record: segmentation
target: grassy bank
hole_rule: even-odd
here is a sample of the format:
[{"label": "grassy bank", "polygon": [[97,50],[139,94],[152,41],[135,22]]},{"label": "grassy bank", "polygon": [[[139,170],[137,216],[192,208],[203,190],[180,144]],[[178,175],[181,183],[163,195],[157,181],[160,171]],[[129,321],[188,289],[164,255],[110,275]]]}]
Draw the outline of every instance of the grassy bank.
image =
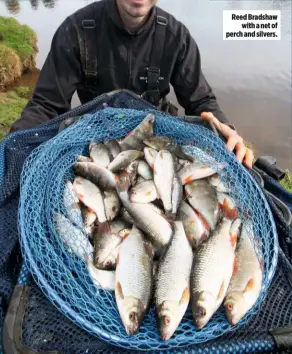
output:
[{"label": "grassy bank", "polygon": [[38,51],[37,44],[37,37],[35,32],[31,28],[26,25],[21,25],[15,18],[0,16],[0,89],[8,86],[20,77],[25,71],[33,69],[35,66],[35,58]]}]

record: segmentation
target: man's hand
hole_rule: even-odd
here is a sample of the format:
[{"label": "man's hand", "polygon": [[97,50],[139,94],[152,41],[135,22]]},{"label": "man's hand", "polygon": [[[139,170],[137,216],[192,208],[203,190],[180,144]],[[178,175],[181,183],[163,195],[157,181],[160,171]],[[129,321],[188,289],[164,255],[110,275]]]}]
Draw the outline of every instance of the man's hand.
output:
[{"label": "man's hand", "polygon": [[225,124],[220,122],[211,112],[202,112],[201,115],[202,118],[211,122],[216,128],[227,140],[226,146],[229,151],[235,150],[236,154],[236,158],[237,158],[239,162],[243,162],[246,167],[251,169],[253,164],[254,156],[253,151],[248,148],[244,145],[243,138],[235,131]]}]

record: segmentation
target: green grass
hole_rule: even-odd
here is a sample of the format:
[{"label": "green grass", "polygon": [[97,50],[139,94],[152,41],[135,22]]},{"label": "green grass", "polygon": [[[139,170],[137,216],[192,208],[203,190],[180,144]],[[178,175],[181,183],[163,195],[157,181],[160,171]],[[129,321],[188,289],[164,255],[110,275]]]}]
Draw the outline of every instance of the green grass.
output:
[{"label": "green grass", "polygon": [[37,41],[37,36],[35,32],[31,28],[26,25],[22,25],[15,19],[11,17],[6,17],[0,16],[0,32],[3,38],[2,43],[16,52],[20,59],[24,69],[33,67],[31,62],[37,51],[36,45]]},{"label": "green grass", "polygon": [[292,173],[288,170],[286,170],[286,175],[282,181],[280,183],[285,189],[292,193]]}]

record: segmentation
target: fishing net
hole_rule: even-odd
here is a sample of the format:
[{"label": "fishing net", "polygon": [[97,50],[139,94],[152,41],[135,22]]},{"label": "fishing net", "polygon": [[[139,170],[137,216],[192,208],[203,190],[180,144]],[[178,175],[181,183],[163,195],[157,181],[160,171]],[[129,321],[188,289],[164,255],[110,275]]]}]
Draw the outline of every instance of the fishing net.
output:
[{"label": "fishing net", "polygon": [[[210,131],[203,126],[187,123],[178,117],[174,118],[151,109],[140,110],[120,108],[105,108],[96,112],[87,114],[74,124],[33,150],[24,164],[20,181],[19,230],[23,255],[29,270],[40,288],[62,313],[88,332],[107,342],[121,347],[138,350],[160,350],[202,343],[236,330],[248,322],[259,310],[264,300],[276,269],[278,252],[277,233],[269,206],[257,184],[243,166],[237,162],[233,154],[226,151],[224,143]],[[155,114],[154,134],[170,137],[198,160],[216,170],[228,189],[243,222],[250,220],[252,225],[248,232],[259,258],[264,265],[263,272],[263,284],[260,296],[256,304],[237,326],[230,326],[221,307],[206,327],[199,331],[194,327],[190,306],[173,337],[166,342],[161,341],[157,330],[155,314],[153,307],[147,314],[137,335],[128,337],[123,327],[117,308],[114,293],[95,287],[89,275],[86,263],[65,247],[55,228],[54,219],[55,213],[68,214],[63,202],[63,194],[66,180],[74,180],[74,172],[72,166],[78,155],[87,155],[90,142],[102,142],[108,139],[118,139],[123,137],[137,126],[150,111]]]}]

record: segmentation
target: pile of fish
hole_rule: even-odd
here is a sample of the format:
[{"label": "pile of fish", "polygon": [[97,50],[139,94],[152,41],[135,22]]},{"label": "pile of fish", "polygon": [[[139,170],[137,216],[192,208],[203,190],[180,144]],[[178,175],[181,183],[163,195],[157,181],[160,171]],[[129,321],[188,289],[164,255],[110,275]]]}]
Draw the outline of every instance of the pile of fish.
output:
[{"label": "pile of fish", "polygon": [[[92,142],[89,146],[89,156],[78,156],[73,166],[75,177],[73,183],[66,181],[63,203],[65,212],[55,214],[56,229],[66,248],[86,262],[90,276],[96,287],[114,291],[120,316],[128,335],[134,335],[139,331],[142,321],[150,306],[155,305],[158,330],[162,340],[171,339],[191,302],[194,324],[199,329],[204,327],[223,303],[228,321],[234,325],[253,307],[261,291],[263,262],[259,262],[247,232],[252,229],[252,225],[241,221],[228,190],[219,177],[216,170],[202,164],[184,152],[183,148],[167,137],[154,136],[155,115],[150,114],[121,141],[111,140],[100,143]],[[225,167],[217,164],[218,169]]]}]

